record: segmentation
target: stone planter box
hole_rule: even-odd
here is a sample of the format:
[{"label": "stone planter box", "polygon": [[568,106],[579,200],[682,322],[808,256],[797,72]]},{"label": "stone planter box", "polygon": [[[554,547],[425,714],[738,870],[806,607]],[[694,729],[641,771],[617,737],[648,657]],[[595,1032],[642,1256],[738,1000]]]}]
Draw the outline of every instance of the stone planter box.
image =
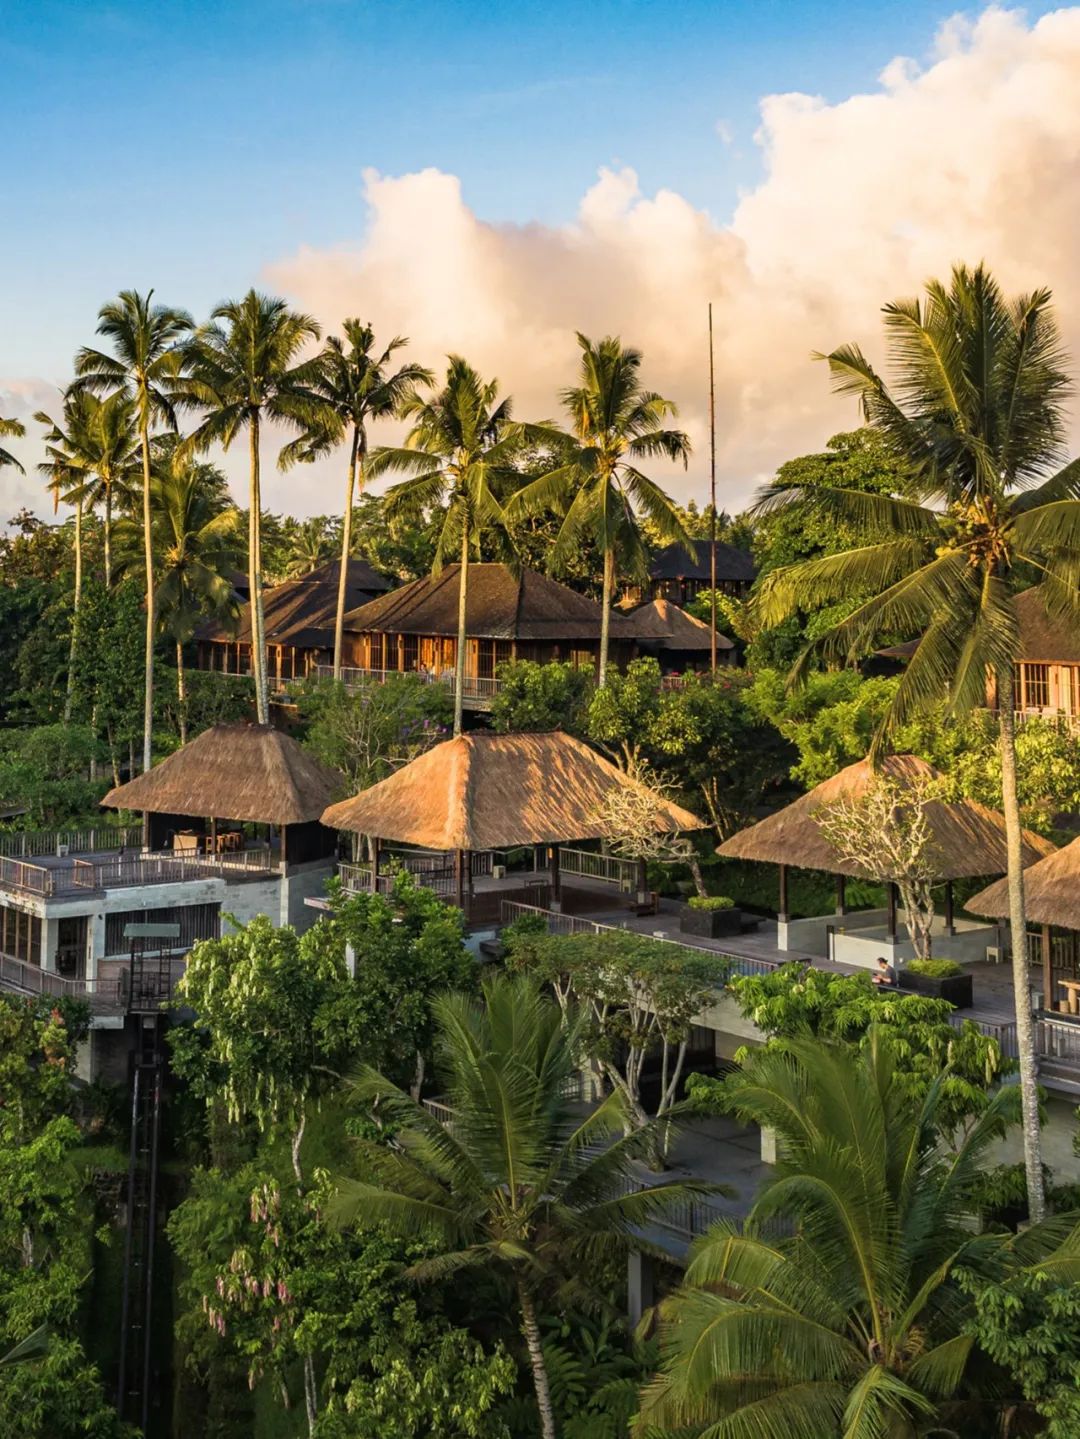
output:
[{"label": "stone planter box", "polygon": [[973,1003],[972,977],[969,973],[941,978],[937,978],[912,972],[905,968],[899,971],[899,988],[904,991],[917,993],[936,998],[944,999],[958,1008],[971,1008]]},{"label": "stone planter box", "polygon": [[742,912],[738,907],[721,910],[698,910],[685,906],[681,909],[679,926],[682,933],[707,938],[715,939],[740,935],[742,928]]}]

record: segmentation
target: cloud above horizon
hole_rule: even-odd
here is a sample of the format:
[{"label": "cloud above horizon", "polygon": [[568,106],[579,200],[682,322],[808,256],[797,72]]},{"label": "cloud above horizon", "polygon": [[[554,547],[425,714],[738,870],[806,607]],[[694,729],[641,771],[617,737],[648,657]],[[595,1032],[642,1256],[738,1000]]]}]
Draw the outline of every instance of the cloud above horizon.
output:
[{"label": "cloud above horizon", "polygon": [[331,326],[346,313],[372,319],[379,333],[406,333],[418,358],[460,351],[513,395],[520,418],[545,418],[557,410],[557,390],[572,380],[577,359],[573,332],[616,333],[645,351],[645,382],[676,400],[697,452],[688,477],[675,470],[665,477],[676,494],[704,496],[707,471],[706,303],[713,300],[716,337],[718,468],[721,502],[732,510],[786,457],[820,447],[831,434],[859,423],[854,407],[831,396],[824,370],[809,355],[851,339],[879,354],[879,307],[960,261],[986,260],[1009,292],[1051,284],[1067,341],[1080,359],[1080,259],[1075,242],[1080,213],[1080,7],[1055,12],[1029,25],[1020,13],[993,8],[973,21],[951,19],[940,30],[926,65],[898,57],[881,73],[878,90],[833,104],[799,93],[764,98],[756,141],[763,150],[764,176],[722,225],[669,189],[643,195],[633,169],[602,170],[567,226],[493,224],[471,211],[456,177],[430,168],[391,178],[369,170],[363,178],[369,223],[359,246],[302,250],[270,267],[265,279]]}]

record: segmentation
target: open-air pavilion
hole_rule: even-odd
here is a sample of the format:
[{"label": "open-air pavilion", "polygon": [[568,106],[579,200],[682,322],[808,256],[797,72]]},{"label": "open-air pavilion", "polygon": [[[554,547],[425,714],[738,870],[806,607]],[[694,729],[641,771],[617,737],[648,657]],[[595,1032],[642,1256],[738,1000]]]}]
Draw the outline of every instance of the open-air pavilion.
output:
[{"label": "open-air pavilion", "polygon": [[[871,968],[881,953],[896,962],[912,957],[910,942],[899,934],[897,885],[889,875],[871,875],[840,857],[819,826],[815,813],[843,798],[864,795],[879,775],[904,784],[938,776],[933,767],[912,754],[886,757],[876,770],[867,759],[850,765],[780,811],[729,838],[716,850],[720,857],[769,863],[778,867],[779,884],[777,947]],[[938,882],[944,886],[944,910],[935,920],[933,939],[935,956],[970,962],[986,959],[987,948],[996,945],[996,928],[955,916],[953,881],[1002,874],[1007,867],[1004,817],[973,800],[950,802],[934,799],[925,808]],[[836,876],[836,903],[833,915],[792,919],[789,913],[788,874],[791,868],[822,871]],[[844,881],[850,878],[886,883],[886,908],[848,913]],[[1029,866],[1053,851],[1053,844],[1027,831],[1023,840],[1024,863]]]},{"label": "open-air pavilion", "polygon": [[[399,857],[417,874],[456,901],[474,924],[498,920],[501,900],[533,896],[536,902],[558,908],[562,903],[564,874],[560,859],[565,844],[609,838],[610,824],[604,809],[614,791],[635,790],[652,804],[650,820],[658,835],[701,828],[699,818],[633,779],[581,741],[562,732],[499,735],[480,731],[442,742],[378,784],[324,811],[323,825],[367,837],[371,863],[356,867],[356,882],[376,889],[388,881],[380,866],[387,843],[412,847]],[[596,864],[596,878],[612,878],[601,870],[613,866],[636,875],[636,891],[644,891],[644,865],[599,854],[584,857]],[[530,851],[529,875],[505,875],[497,856],[522,849]],[[574,876],[589,879],[588,866],[575,851]]]},{"label": "open-air pavilion", "polygon": [[[1024,907],[1027,924],[1039,927],[1039,933],[1028,933],[1029,957],[1040,966],[1043,1008],[1049,1011],[1057,1009],[1073,1015],[1080,1013],[1080,842],[1079,838],[1026,868],[1024,872]],[[1002,878],[976,894],[965,904],[968,911],[1007,924],[1009,916],[1008,880]]]}]

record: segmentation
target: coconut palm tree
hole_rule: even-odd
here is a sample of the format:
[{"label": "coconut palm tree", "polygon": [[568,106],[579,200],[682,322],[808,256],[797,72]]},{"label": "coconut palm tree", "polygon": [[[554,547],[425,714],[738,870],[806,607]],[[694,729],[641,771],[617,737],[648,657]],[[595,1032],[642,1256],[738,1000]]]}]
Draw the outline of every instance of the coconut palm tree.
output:
[{"label": "coconut palm tree", "polygon": [[153,289],[144,296],[133,290],[124,292],[100,309],[97,333],[111,342],[113,354],[85,347],[76,354],[75,367],[79,385],[97,393],[115,391],[127,397],[133,405],[140,445],[142,465],[142,518],[146,581],[146,613],[144,677],[143,771],[149,770],[152,762],[153,699],[153,655],[155,632],[151,492],[151,431],[160,420],[175,430],[175,384],[184,363],[181,342],[194,325],[185,311],[152,303]]},{"label": "coconut palm tree", "polygon": [[[25,427],[21,422],[0,417],[0,436],[14,438],[21,438],[25,436]],[[0,446],[0,468],[7,466],[13,467],[24,473],[24,468],[14,455]]]},{"label": "coconut palm tree", "polygon": [[200,449],[218,441],[226,450],[240,432],[247,429],[249,444],[249,502],[248,557],[252,642],[252,671],[255,679],[257,718],[262,725],[270,722],[262,583],[260,436],[264,419],[314,432],[326,427],[327,409],[313,387],[321,375],[319,358],[299,359],[305,347],[320,338],[321,331],[313,317],[290,310],[285,301],[250,290],[242,299],[219,304],[209,323],[200,328],[188,349],[191,370],[183,388],[187,404],[202,410],[205,418],[187,443]]},{"label": "coconut palm tree", "polygon": [[104,399],[73,385],[64,394],[62,419],[57,421],[41,410],[33,418],[48,429],[45,438],[47,459],[40,472],[52,478],[50,486],[56,495],[58,486],[70,480],[72,490],[78,477],[86,510],[101,506],[103,513],[103,549],[105,586],[110,589],[113,578],[112,544],[115,508],[129,505],[139,480],[139,445],[133,402],[118,390]]},{"label": "coconut palm tree", "polygon": [[513,458],[534,427],[510,423],[512,399],[498,400],[498,381],[485,382],[463,358],[450,355],[444,388],[428,400],[414,391],[401,401],[399,413],[413,422],[403,447],[379,447],[369,458],[368,473],[372,478],[389,472],[412,472],[412,478],[392,487],[386,494],[386,512],[391,518],[404,513],[415,514],[442,503],[446,510],[437,543],[433,573],[439,573],[445,563],[456,555],[460,566],[454,719],[454,735],[462,732],[466,647],[466,615],[470,550],[484,530],[504,527],[503,501],[520,479],[513,467]]},{"label": "coconut palm tree", "polygon": [[870,592],[874,596],[804,650],[791,676],[797,684],[815,660],[852,663],[898,632],[920,641],[899,685],[878,744],[897,724],[944,701],[954,713],[987,704],[988,675],[996,687],[1007,842],[1012,958],[1030,1212],[1036,1221],[1045,1213],[1033,1025],[1029,991],[1015,749],[1014,668],[1019,645],[1014,589],[1034,575],[1049,614],[1080,623],[1080,461],[1065,465],[1063,402],[1069,391],[1062,346],[1047,289],[1007,301],[988,270],[955,267],[949,284],[929,283],[925,301],[903,300],[884,306],[886,338],[895,379],[892,391],[855,345],[842,346],[826,357],[837,392],[858,397],[867,423],[880,431],[906,465],[910,477],[904,495],[871,494],[836,488],[766,494],[762,506],[793,501],[826,518],[872,527],[878,538],[858,548],[774,570],[762,581],[753,607],[757,622],[768,628],[801,608]]},{"label": "coconut palm tree", "polygon": [[314,516],[297,523],[291,532],[285,574],[287,578],[299,578],[307,575],[331,559],[336,549],[335,539],[330,522],[324,516]]},{"label": "coconut palm tree", "polygon": [[[187,742],[187,705],[183,649],[201,619],[235,617],[239,609],[229,575],[236,567],[243,550],[240,516],[229,496],[225,478],[215,466],[198,462],[173,437],[163,437],[156,446],[151,492],[156,614],[161,628],[174,641],[177,667],[177,700],[181,744]],[[139,525],[123,519],[117,525],[117,548],[121,565],[129,572],[142,572]]]},{"label": "coconut palm tree", "polygon": [[433,372],[418,364],[409,363],[390,371],[392,356],[409,342],[397,335],[379,352],[372,327],[353,317],[342,322],[343,337],[328,336],[321,358],[321,373],[313,385],[334,422],[330,431],[303,436],[282,452],[283,465],[310,459],[348,437],[349,453],[341,543],[341,557],[334,643],[334,679],[341,678],[348,563],[351,554],[353,511],[358,491],[362,494],[368,450],[368,425],[371,421],[396,415],[404,401],[414,393],[417,386],[434,383]]},{"label": "coconut palm tree", "polygon": [[987,1151],[1019,1108],[1013,1088],[1000,1088],[954,1152],[941,1144],[942,1075],[918,1106],[898,1083],[889,1042],[878,1032],[862,1050],[806,1038],[758,1051],[729,1082],[729,1105],[738,1116],[778,1132],[778,1160],[743,1227],[722,1221],[694,1245],[683,1286],[661,1306],[662,1373],[643,1393],[640,1422],[734,1439],[879,1439],[927,1434],[1005,1433],[1005,1428],[981,1427],[988,1409],[1016,1404],[1006,1377],[990,1366],[965,1328],[973,1303],[954,1279],[957,1268],[1002,1277],[1035,1264],[1073,1280],[1080,1274],[1080,1232],[1073,1217],[1048,1221],[1021,1234],[978,1232],[975,1189]]},{"label": "coconut palm tree", "polygon": [[394,1146],[360,1141],[360,1156],[369,1180],[340,1180],[335,1210],[337,1221],[385,1224],[400,1236],[433,1238],[442,1252],[411,1267],[416,1280],[439,1278],[475,1267],[500,1272],[513,1281],[530,1362],[544,1439],[555,1439],[551,1395],[537,1319],[537,1298],[545,1291],[582,1292],[582,1277],[592,1265],[642,1246],[636,1231],[687,1195],[715,1191],[716,1186],[671,1181],[638,1190],[631,1182],[630,1163],[654,1137],[638,1131],[623,1139],[623,1100],[614,1093],[583,1119],[564,1096],[574,1069],[583,1026],[573,1013],[565,1023],[556,1004],[527,979],[495,976],[484,983],[482,1001],[460,994],[434,1000],[438,1065],[452,1119],[445,1128],[424,1106],[369,1067],[354,1077],[355,1094],[395,1133]]},{"label": "coconut palm tree", "polygon": [[510,518],[552,510],[564,516],[550,559],[554,569],[564,568],[588,537],[603,554],[602,619],[598,682],[601,687],[606,683],[612,598],[617,560],[628,570],[645,575],[648,551],[639,527],[639,514],[651,522],[661,540],[693,546],[673,501],[637,468],[637,461],[658,456],[687,463],[691,446],[684,431],[666,428],[664,423],[678,413],[674,403],[641,386],[642,353],[611,336],[595,342],[578,332],[581,360],[579,385],[563,390],[561,398],[571,421],[568,437],[551,430],[546,437],[556,452],[556,467],[520,490],[507,507]]},{"label": "coconut palm tree", "polygon": [[100,408],[100,403],[90,395],[69,393],[64,400],[66,432],[44,412],[37,412],[34,419],[47,427],[45,442],[47,459],[38,465],[38,472],[46,478],[53,497],[54,514],[61,500],[74,506],[75,514],[73,543],[74,573],[72,622],[63,722],[70,723],[73,708],[82,612],[83,578],[83,526],[84,512],[91,487],[84,465],[83,440],[77,438],[86,420],[86,409]]}]

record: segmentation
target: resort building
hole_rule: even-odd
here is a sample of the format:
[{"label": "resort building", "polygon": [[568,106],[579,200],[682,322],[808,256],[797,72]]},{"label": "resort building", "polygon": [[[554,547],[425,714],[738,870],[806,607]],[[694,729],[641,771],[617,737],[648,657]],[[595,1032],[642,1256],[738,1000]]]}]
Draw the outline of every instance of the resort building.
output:
[{"label": "resort building", "polygon": [[[315,569],[308,574],[265,590],[263,600],[268,671],[271,686],[278,689],[289,680],[306,676],[321,664],[332,664],[340,566],[335,559]],[[204,626],[197,636],[197,668],[232,674],[251,674],[251,604],[244,604],[236,627],[215,623]],[[352,609],[393,588],[391,581],[360,559],[350,559],[347,572],[346,609]]]},{"label": "resort building", "polygon": [[[682,607],[711,586],[710,544],[707,538],[695,541],[692,551],[679,544],[671,544],[658,551],[650,564],[648,585],[644,587],[633,584],[626,586],[623,596],[628,603],[638,603],[645,599],[663,599]],[[756,569],[752,557],[745,551],[719,540],[716,544],[716,587],[719,592],[741,598],[748,592],[756,576]]]},{"label": "resort building", "polygon": [[[220,936],[225,915],[244,922],[262,913],[274,923],[307,927],[314,918],[304,899],[322,891],[335,865],[336,836],[318,821],[327,804],[344,792],[342,776],[322,765],[290,737],[257,725],[221,725],[208,730],[146,773],[108,793],[104,806],[143,813],[142,825],[50,835],[6,835],[0,865],[0,986],[23,993],[74,997],[90,1002],[98,1028],[123,1028],[126,1014],[144,1007],[154,1011],[169,994],[195,941]],[[145,927],[171,931],[155,940]]]},{"label": "resort building", "polygon": [[[711,659],[711,627],[666,599],[655,599],[623,614],[624,624],[631,629],[641,654],[655,656],[665,674],[672,675],[707,669]],[[733,665],[736,659],[735,646],[727,636],[718,632],[716,644],[718,665]]]}]

